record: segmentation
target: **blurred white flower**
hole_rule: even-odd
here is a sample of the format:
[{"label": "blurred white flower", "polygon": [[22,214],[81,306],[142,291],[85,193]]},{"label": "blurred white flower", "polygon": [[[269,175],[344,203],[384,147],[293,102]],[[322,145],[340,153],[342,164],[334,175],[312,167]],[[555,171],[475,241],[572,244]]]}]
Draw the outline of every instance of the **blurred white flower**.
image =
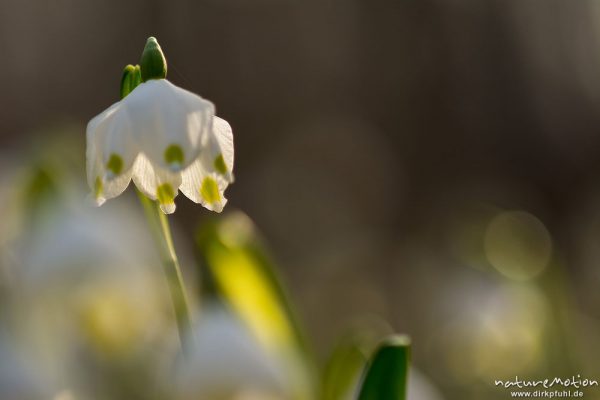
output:
[{"label": "blurred white flower", "polygon": [[[26,359],[32,360],[57,394],[59,388],[74,387],[78,390],[72,394],[78,399],[80,395],[99,391],[88,382],[91,376],[95,382],[111,382],[104,385],[107,392],[114,390],[128,395],[120,398],[145,398],[141,392],[154,390],[158,385],[134,388],[139,391],[132,395],[113,381],[112,371],[116,369],[125,381],[145,374],[154,375],[177,354],[176,333],[169,318],[170,310],[167,292],[142,218],[136,211],[135,205],[124,200],[110,209],[84,209],[77,206],[48,208],[43,215],[28,225],[28,229],[13,242],[16,254],[9,266],[11,285],[5,294],[3,306],[12,311],[11,328],[27,350]],[[4,360],[0,345],[0,398],[19,398],[2,396],[2,366],[10,360]],[[54,398],[51,396],[32,396],[23,398]],[[80,198],[82,191],[73,196]]]},{"label": "blurred white flower", "polygon": [[442,395],[432,382],[424,375],[420,371],[413,367],[411,367],[408,375],[409,379],[408,378],[407,400],[443,400]]},{"label": "blurred white flower", "polygon": [[62,329],[79,331],[83,334],[94,333],[86,339],[102,339],[102,343],[121,344],[131,351],[144,344],[154,335],[162,334],[163,313],[168,312],[167,292],[163,289],[159,266],[155,262],[150,238],[145,234],[143,221],[134,213],[130,204],[124,202],[109,210],[82,210],[74,207],[64,211],[52,210],[56,217],[47,223],[35,225],[18,243],[19,264],[14,266],[13,273],[14,282],[20,289],[15,307],[29,317],[24,321],[31,326],[31,333],[43,332],[45,342],[53,333],[57,333],[59,342],[68,335]]},{"label": "blurred white flower", "polygon": [[[28,357],[26,353],[15,341],[0,332],[0,398],[5,399],[13,399],[17,400],[49,398],[52,391],[45,378],[36,367],[35,361],[32,357]],[[5,327],[0,326],[0,331]]]},{"label": "blurred white flower", "polygon": [[[234,155],[232,128],[226,121],[214,115],[215,111],[213,104],[197,95],[176,86],[165,79],[151,78],[140,84],[128,95],[91,120],[87,127],[87,178],[96,204],[101,205],[108,199],[115,197],[124,191],[132,178],[140,191],[153,200],[158,200],[164,213],[171,213],[175,211],[174,199],[180,190],[193,201],[211,210],[221,212],[225,204],[224,191],[233,180],[232,174]],[[150,38],[146,48],[151,45],[160,50],[154,38]]]},{"label": "blurred white flower", "polygon": [[221,306],[207,306],[201,315],[194,333],[195,345],[190,359],[184,364],[179,376],[180,380],[179,388],[182,399],[218,400],[244,400],[248,399],[275,400],[290,399],[286,389],[286,378],[279,361],[269,355],[243,323]]}]

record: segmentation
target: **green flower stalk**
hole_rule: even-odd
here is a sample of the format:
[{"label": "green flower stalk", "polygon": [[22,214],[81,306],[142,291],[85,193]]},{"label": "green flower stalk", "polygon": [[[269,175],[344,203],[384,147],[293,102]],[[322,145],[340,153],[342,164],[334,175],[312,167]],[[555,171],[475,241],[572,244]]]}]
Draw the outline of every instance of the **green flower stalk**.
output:
[{"label": "green flower stalk", "polygon": [[159,250],[165,276],[173,305],[178,331],[184,354],[188,354],[190,345],[189,340],[194,337],[190,335],[192,324],[188,298],[186,291],[181,269],[172,239],[171,229],[166,215],[161,211],[156,202],[151,200],[138,190],[137,192],[152,233]]}]

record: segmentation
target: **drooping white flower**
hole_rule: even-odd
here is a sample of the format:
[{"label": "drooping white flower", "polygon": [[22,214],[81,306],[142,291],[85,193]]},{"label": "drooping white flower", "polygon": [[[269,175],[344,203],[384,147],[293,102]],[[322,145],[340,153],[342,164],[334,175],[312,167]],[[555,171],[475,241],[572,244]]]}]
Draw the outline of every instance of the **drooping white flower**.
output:
[{"label": "drooping white flower", "polygon": [[166,63],[160,73],[153,74],[151,69],[157,66],[145,59],[148,54],[158,54],[159,61],[164,58],[156,40],[150,37],[142,57],[141,76],[147,78],[125,97],[91,120],[87,127],[87,178],[96,204],[101,205],[108,199],[118,196],[125,190],[132,179],[140,191],[153,200],[157,200],[165,213],[175,212],[174,200],[180,189],[189,199],[219,213],[227,202],[224,196],[225,189],[233,180],[232,174],[234,155],[232,128],[226,121],[216,116],[213,104],[197,95],[178,87],[166,80]]}]

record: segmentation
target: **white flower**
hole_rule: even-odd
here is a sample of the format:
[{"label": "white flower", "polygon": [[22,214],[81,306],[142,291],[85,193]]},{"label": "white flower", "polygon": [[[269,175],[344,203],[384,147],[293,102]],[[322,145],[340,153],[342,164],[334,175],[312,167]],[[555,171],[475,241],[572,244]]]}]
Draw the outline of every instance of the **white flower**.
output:
[{"label": "white flower", "polygon": [[232,170],[234,159],[233,137],[230,125],[224,120],[214,115],[214,105],[201,97],[176,86],[165,79],[150,79],[135,88],[130,94],[91,120],[87,127],[87,178],[96,204],[101,205],[108,199],[118,196],[125,190],[132,179],[139,190],[151,199],[159,201],[161,209],[167,214],[175,211],[174,199],[180,189],[189,199],[219,213],[226,203],[224,191],[233,180]]},{"label": "white flower", "polygon": [[190,357],[181,364],[177,374],[179,395],[182,400],[193,399],[209,399],[238,400],[247,399],[280,400],[291,398],[285,373],[279,361],[265,350],[246,326],[223,306],[208,303],[203,310],[194,329],[191,333],[194,337],[194,344]]}]

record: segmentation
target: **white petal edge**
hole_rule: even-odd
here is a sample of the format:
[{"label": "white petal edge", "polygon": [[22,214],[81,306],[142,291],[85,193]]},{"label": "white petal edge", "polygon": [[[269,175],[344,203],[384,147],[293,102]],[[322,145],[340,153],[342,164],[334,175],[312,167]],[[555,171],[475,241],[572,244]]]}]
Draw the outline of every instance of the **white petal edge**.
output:
[{"label": "white petal edge", "polygon": [[89,121],[86,130],[86,160],[87,178],[90,189],[94,190],[95,179],[99,176],[103,176],[104,171],[102,167],[103,163],[103,144],[107,130],[109,121],[120,104],[120,102],[117,102]]},{"label": "white petal edge", "polygon": [[[205,170],[217,173],[223,177],[227,182],[232,183],[234,179],[233,175],[234,159],[234,154],[233,133],[230,124],[225,120],[216,116],[213,119],[213,125],[212,134],[208,136],[206,143],[200,158]],[[226,172],[219,171],[216,165],[218,156],[222,156],[226,168]]]},{"label": "white petal edge", "polygon": [[[174,212],[176,208],[174,200],[178,193],[178,189],[182,181],[182,174],[162,169],[151,162],[145,154],[141,153],[138,156],[134,164],[132,178],[137,188],[145,195],[151,199],[159,201],[161,210],[166,214],[170,214]],[[159,188],[165,184],[169,184],[172,191],[172,198],[167,201],[163,201],[159,195]]]},{"label": "white petal edge", "polygon": [[[126,112],[119,106],[107,121],[107,130],[103,142],[103,164],[106,171],[107,180],[111,180],[117,178],[122,173],[131,169],[136,158],[139,152],[136,142],[133,140],[131,122]],[[122,165],[120,172],[116,174],[112,171],[107,170],[109,161],[114,155],[120,157]]]},{"label": "white petal edge", "polygon": [[106,144],[108,137],[114,134],[110,131],[116,131],[121,102],[112,105],[89,122],[86,131],[86,163],[88,184],[91,190],[91,197],[96,205],[100,207],[106,200],[119,196],[127,187],[131,179],[132,173],[131,165],[124,165],[125,171],[116,176],[111,179],[107,179],[106,163],[105,160],[107,156],[106,150],[112,148]]},{"label": "white petal edge", "polygon": [[[209,172],[205,170],[200,160],[196,160],[193,164],[189,166],[186,170],[182,172],[182,182],[180,188],[181,192],[192,201],[200,204],[206,208],[219,213],[222,211],[228,200],[224,197],[224,192],[228,185],[228,182],[220,175],[213,172]],[[218,200],[214,201],[209,201],[202,193],[202,186],[205,179],[212,179],[216,184],[218,192]]]}]

